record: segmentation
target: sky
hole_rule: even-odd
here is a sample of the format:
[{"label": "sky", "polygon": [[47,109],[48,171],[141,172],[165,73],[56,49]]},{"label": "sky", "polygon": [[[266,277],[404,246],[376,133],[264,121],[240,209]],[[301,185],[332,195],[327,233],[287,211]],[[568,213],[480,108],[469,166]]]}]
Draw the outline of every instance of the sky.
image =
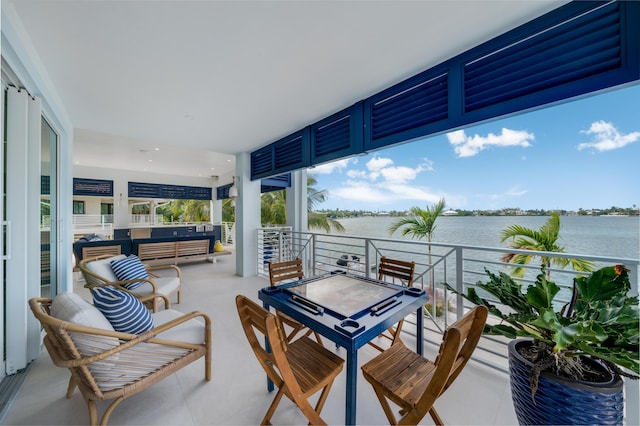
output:
[{"label": "sky", "polygon": [[613,207],[640,207],[640,84],[546,108],[410,142],[394,147],[321,165],[307,171],[318,180],[315,189],[328,191],[327,200],[315,208],[328,209],[380,211],[407,210],[414,206],[425,208],[444,198],[447,208],[467,210],[494,210],[508,208],[556,210],[605,209]]}]

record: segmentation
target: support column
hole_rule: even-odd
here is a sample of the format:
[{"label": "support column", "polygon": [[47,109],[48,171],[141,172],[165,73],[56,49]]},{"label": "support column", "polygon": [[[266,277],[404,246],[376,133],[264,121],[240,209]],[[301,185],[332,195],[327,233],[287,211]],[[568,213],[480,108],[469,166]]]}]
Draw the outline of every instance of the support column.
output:
[{"label": "support column", "polygon": [[236,200],[235,215],[236,225],[235,240],[236,262],[236,274],[243,277],[248,276],[252,276],[257,274],[257,230],[260,226],[260,180],[252,181],[250,179],[251,161],[249,152],[236,155],[236,176],[235,181],[238,192],[238,197]]},{"label": "support column", "polygon": [[308,228],[307,191],[307,170],[300,170],[292,173],[292,186],[286,189],[286,222],[287,226],[291,226],[294,232],[306,232]]}]

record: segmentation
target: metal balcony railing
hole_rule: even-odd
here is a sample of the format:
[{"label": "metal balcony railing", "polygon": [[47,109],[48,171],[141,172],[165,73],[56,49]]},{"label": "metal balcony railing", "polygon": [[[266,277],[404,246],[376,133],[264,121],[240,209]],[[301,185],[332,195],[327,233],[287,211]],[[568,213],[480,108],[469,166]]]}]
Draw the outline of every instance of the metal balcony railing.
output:
[{"label": "metal balcony railing", "polygon": [[[390,239],[302,232],[293,232],[290,227],[258,228],[258,274],[268,276],[268,263],[289,260],[298,257],[302,259],[306,276],[314,276],[338,270],[375,278],[377,266],[382,256],[416,262],[414,285],[430,293],[432,302],[425,305],[426,317],[431,321],[424,321],[426,342],[438,345],[445,328],[463,315],[471,306],[463,298],[448,290],[444,284],[448,284],[460,292],[466,293],[469,287],[475,287],[477,282],[489,280],[485,269],[494,273],[509,272],[510,265],[500,261],[504,253],[519,253],[556,258],[572,258],[593,261],[599,267],[616,264],[623,264],[630,269],[631,292],[638,295],[638,277],[640,259],[620,258],[580,254],[544,252],[477,246],[471,246]],[[494,336],[484,336],[473,359],[497,369],[506,371],[507,367],[505,346],[508,340]],[[570,300],[573,278],[580,274],[572,270],[559,269],[550,267],[551,278],[562,289],[557,302],[564,304]],[[540,263],[534,260],[520,281],[525,286],[534,282],[536,275],[540,273]],[[415,333],[415,318],[408,317],[402,332]]]}]

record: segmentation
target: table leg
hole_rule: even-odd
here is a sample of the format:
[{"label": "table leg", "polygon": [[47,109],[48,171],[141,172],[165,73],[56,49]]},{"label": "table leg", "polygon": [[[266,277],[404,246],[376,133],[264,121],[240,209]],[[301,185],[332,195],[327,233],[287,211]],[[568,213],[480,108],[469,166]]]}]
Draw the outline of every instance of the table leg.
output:
[{"label": "table leg", "polygon": [[[274,384],[271,379],[267,376],[267,388],[268,392],[272,392],[275,388]],[[269,342],[267,337],[265,334],[265,350],[269,353],[271,353],[271,350]],[[263,303],[263,307],[268,311],[270,311],[270,307],[267,303]]]},{"label": "table leg", "polygon": [[345,425],[356,425],[356,412],[357,390],[357,349],[347,349],[347,362],[346,393],[346,406]]},{"label": "table leg", "polygon": [[422,304],[416,311],[417,318],[416,323],[417,331],[416,335],[417,339],[416,346],[416,351],[419,355],[423,356],[424,344],[424,340],[423,336],[424,330],[423,323],[424,317],[423,308]]}]

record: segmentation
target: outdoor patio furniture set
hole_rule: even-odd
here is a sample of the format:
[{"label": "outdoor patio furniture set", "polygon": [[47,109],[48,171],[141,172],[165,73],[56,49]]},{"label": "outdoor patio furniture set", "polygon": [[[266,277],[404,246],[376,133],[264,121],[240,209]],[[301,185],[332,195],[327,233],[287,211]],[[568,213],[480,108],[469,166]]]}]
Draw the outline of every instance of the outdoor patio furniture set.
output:
[{"label": "outdoor patio furniture set", "polygon": [[[69,399],[77,386],[88,405],[90,424],[107,424],[110,415],[122,400],[141,391],[198,359],[204,358],[205,380],[211,380],[212,343],[210,317],[202,312],[182,313],[171,308],[170,298],[175,294],[180,304],[181,270],[175,265],[145,266],[136,257],[119,254],[100,256],[80,262],[80,269],[94,298],[93,305],[74,293],[61,293],[53,299],[34,298],[29,301],[31,310],[46,332],[43,343],[55,365],[69,369],[71,375],[66,395]],[[279,311],[272,313],[243,295],[237,295],[236,302],[239,318],[251,348],[270,381],[279,389],[260,424],[269,424],[283,395],[298,407],[311,424],[325,424],[320,415],[334,380],[343,369],[345,361],[324,345],[318,332]],[[364,377],[372,385],[390,424],[416,424],[428,411],[437,424],[443,423],[432,405],[452,383],[464,367],[478,343],[487,315],[486,308],[476,307],[447,329],[435,361],[428,360],[405,346],[400,337],[400,324],[390,329],[391,344],[388,348],[376,347],[381,353],[361,367]],[[271,285],[299,281],[303,278],[302,264],[297,260],[270,265]],[[380,269],[379,281],[386,275],[411,285],[414,264],[384,258]],[[96,402],[101,400],[113,400],[99,419]],[[397,422],[388,401],[400,406],[402,418]],[[153,273],[161,268],[174,272],[161,277]],[[308,398],[320,391],[321,395],[313,407]]]}]

